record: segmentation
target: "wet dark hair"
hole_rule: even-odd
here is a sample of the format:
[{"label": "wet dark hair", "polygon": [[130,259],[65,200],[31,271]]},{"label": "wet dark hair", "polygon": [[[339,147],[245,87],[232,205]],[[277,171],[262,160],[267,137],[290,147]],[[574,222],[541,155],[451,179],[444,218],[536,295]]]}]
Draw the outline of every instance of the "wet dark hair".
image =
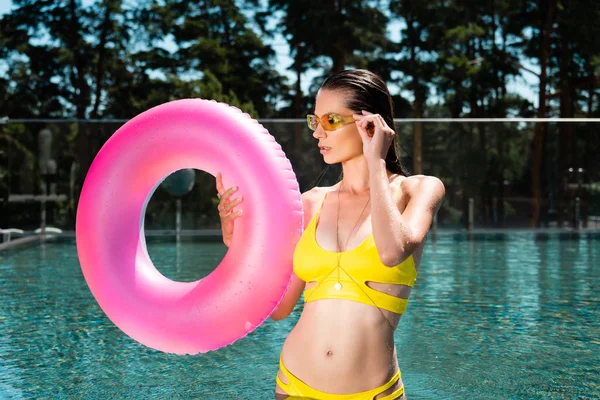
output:
[{"label": "wet dark hair", "polygon": [[393,173],[409,176],[409,172],[400,160],[401,151],[397,131],[394,122],[394,105],[388,89],[384,81],[377,75],[367,70],[359,69],[353,70],[344,70],[328,77],[322,84],[320,89],[326,90],[339,91],[348,95],[345,99],[346,106],[358,114],[363,110],[381,115],[387,124],[396,134],[385,158],[386,168]]}]

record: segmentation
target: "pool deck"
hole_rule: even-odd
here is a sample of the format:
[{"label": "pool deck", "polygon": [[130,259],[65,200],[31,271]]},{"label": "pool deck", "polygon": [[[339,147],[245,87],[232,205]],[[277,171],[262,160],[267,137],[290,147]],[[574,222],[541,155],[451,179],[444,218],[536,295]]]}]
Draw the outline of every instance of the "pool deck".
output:
[{"label": "pool deck", "polygon": [[[15,247],[31,244],[40,243],[42,242],[42,238],[40,234],[35,234],[30,236],[25,236],[2,243],[0,243],[0,252],[4,250],[11,249]],[[52,235],[46,235],[44,239],[46,241],[51,241],[62,235],[50,234]]]}]

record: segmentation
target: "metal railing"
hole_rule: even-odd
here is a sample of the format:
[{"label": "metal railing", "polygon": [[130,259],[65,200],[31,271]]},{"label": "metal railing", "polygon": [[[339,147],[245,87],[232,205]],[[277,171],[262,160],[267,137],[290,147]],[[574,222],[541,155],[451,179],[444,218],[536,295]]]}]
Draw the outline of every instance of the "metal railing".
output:
[{"label": "metal railing", "polygon": [[[421,142],[421,168],[424,174],[438,176],[446,185],[446,198],[433,226],[440,229],[539,228],[600,229],[600,157],[599,118],[583,119],[527,118],[432,118],[428,119],[396,119],[396,125],[405,163],[409,170],[415,170],[415,143]],[[79,192],[89,166],[101,146],[126,120],[105,120],[3,119],[0,128],[0,227],[14,226],[32,231],[48,224],[67,230],[73,230]],[[260,123],[276,138],[292,164],[302,191],[316,185],[325,186],[334,184],[340,176],[341,167],[326,165],[316,148],[316,142],[303,119],[260,119]],[[218,228],[219,219],[214,207],[215,184],[212,176],[201,172],[196,174],[194,190],[182,198],[180,228],[186,230]],[[158,189],[149,203],[145,220],[148,229],[172,229],[176,222],[176,199]],[[540,216],[535,225],[531,224],[532,210],[536,202],[532,192],[532,139],[536,124],[544,124],[545,137],[540,182],[541,193]],[[51,157],[56,163],[55,170],[41,168],[38,138],[43,129],[52,133]],[[414,141],[418,126],[421,133],[421,141]]]}]

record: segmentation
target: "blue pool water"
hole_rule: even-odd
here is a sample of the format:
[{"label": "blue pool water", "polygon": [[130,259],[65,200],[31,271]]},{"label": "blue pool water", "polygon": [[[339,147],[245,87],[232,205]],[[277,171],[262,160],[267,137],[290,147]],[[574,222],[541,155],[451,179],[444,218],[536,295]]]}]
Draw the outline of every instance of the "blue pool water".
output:
[{"label": "blue pool water", "polygon": [[[395,335],[401,370],[409,399],[598,399],[600,395],[600,234],[555,234],[506,233],[475,236],[470,242],[465,235],[442,234],[435,241],[429,240],[409,307]],[[272,399],[280,349],[303,308],[298,306],[290,318],[279,322],[269,320],[246,338],[218,351],[194,356],[180,356],[161,353],[134,342],[111,323],[98,306],[86,285],[79,267],[74,240],[62,240],[0,252],[0,398],[132,398]],[[173,241],[149,240],[148,249],[154,262],[165,275],[178,280],[194,280],[206,275],[217,265],[227,249],[219,243],[184,242],[177,246]]]}]

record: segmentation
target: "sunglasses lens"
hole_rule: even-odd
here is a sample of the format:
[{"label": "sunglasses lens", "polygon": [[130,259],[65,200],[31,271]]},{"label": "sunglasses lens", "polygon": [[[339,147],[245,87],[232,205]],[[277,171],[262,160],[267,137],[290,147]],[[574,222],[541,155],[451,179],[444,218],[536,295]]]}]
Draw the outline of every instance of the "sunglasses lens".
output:
[{"label": "sunglasses lens", "polygon": [[310,130],[315,131],[318,125],[316,117],[313,115],[307,115],[307,124]]},{"label": "sunglasses lens", "polygon": [[309,128],[314,132],[317,128],[320,123],[322,127],[325,131],[332,131],[336,130],[340,128],[344,125],[344,117],[337,114],[332,113],[323,116],[320,120],[317,116],[311,114],[307,115],[307,124]]},{"label": "sunglasses lens", "polygon": [[323,119],[322,124],[325,130],[327,130],[331,131],[336,130],[342,126],[342,117],[337,114],[328,114]]}]

